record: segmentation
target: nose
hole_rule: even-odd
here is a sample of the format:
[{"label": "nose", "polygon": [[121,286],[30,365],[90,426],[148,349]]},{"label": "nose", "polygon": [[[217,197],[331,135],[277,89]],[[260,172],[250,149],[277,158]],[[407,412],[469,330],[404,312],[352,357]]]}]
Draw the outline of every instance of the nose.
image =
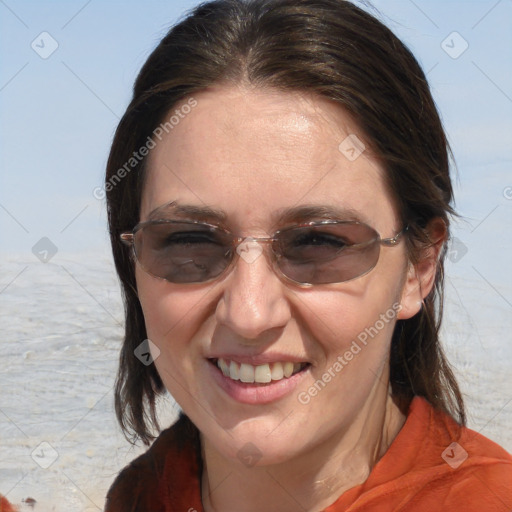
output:
[{"label": "nose", "polygon": [[274,272],[264,252],[265,248],[260,245],[253,244],[251,250],[241,247],[234,269],[226,279],[222,295],[217,305],[216,316],[218,322],[243,338],[249,340],[256,340],[269,331],[283,328],[289,321],[291,317],[291,310],[285,292],[285,285]]}]

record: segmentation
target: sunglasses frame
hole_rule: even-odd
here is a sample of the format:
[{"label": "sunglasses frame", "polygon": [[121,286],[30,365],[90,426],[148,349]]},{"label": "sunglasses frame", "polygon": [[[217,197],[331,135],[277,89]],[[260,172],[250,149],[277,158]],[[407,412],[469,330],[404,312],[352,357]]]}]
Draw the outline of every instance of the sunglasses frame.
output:
[{"label": "sunglasses frame", "polygon": [[[184,219],[157,219],[138,223],[132,230],[120,234],[121,241],[126,245],[131,247],[136,261],[144,271],[153,277],[172,283],[177,284],[163,277],[155,275],[144,268],[138,257],[135,247],[135,234],[148,225],[163,224],[188,224],[204,226],[213,230],[222,232],[230,237],[233,254],[231,261],[219,275],[207,280],[180,284],[202,284],[217,280],[226,274],[233,267],[239,256],[237,249],[242,242],[247,241],[268,244],[279,241],[278,235],[284,232],[298,228],[307,227],[313,227],[325,225],[342,224],[360,225],[368,228],[375,233],[376,237],[362,243],[349,245],[354,248],[361,247],[373,243],[390,247],[397,246],[410,226],[407,225],[393,237],[387,238],[381,238],[379,233],[372,227],[365,223],[358,221],[333,219],[300,223],[277,230],[271,237],[241,237],[234,234],[221,226],[198,220]],[[272,260],[274,272],[286,281],[302,287],[320,286],[320,284],[298,282],[292,279],[282,272],[276,262],[283,256],[271,249]],[[376,263],[365,272],[350,279],[342,281],[337,281],[330,283],[322,283],[322,285],[348,282],[363,276],[370,272],[378,264],[378,257]]]}]

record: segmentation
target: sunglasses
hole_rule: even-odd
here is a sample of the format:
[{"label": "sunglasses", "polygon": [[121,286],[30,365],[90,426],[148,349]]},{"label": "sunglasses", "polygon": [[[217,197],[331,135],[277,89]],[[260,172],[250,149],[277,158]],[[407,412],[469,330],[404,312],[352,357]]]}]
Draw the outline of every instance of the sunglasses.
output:
[{"label": "sunglasses", "polygon": [[371,271],[377,264],[381,246],[393,247],[398,244],[407,227],[391,238],[382,239],[373,228],[361,222],[329,220],[299,224],[276,231],[272,237],[258,238],[241,238],[218,226],[198,221],[162,219],[139,223],[132,231],[120,234],[122,242],[132,247],[136,259],[143,270],[155,277],[174,283],[204,283],[218,278],[234,265],[237,255],[250,263],[262,253],[261,242],[271,247],[270,257],[273,268],[280,277],[302,286],[346,282],[364,275]]}]

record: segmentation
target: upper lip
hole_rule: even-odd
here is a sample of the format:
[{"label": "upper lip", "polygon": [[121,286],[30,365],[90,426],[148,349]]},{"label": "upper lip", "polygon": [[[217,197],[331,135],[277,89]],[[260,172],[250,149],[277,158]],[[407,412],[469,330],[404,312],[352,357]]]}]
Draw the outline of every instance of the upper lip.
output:
[{"label": "upper lip", "polygon": [[272,353],[267,353],[252,355],[243,355],[223,353],[221,354],[216,354],[206,357],[209,359],[221,359],[248,364],[255,366],[279,362],[306,363],[310,363],[307,359],[303,357],[292,356],[284,354]]}]

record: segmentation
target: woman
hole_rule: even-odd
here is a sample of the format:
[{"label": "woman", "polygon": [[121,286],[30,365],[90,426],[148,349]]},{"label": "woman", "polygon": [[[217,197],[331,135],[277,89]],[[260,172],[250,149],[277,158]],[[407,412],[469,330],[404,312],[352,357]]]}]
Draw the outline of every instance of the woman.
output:
[{"label": "woman", "polygon": [[108,493],[106,511],[272,511],[511,510],[512,458],[503,449],[466,427],[463,398],[439,344],[443,286],[443,264],[452,198],[446,138],[424,75],[413,56],[383,24],[348,2],[337,0],[220,0],[203,4],[170,31],[146,62],[135,83],[133,99],[117,129],[107,168],[106,189],[113,251],[126,302],[126,330],[116,388],[116,411],[124,432],[149,444],[156,427],[155,399],[167,389],[184,411],[177,423],[160,434],[149,450],[121,472]]}]

